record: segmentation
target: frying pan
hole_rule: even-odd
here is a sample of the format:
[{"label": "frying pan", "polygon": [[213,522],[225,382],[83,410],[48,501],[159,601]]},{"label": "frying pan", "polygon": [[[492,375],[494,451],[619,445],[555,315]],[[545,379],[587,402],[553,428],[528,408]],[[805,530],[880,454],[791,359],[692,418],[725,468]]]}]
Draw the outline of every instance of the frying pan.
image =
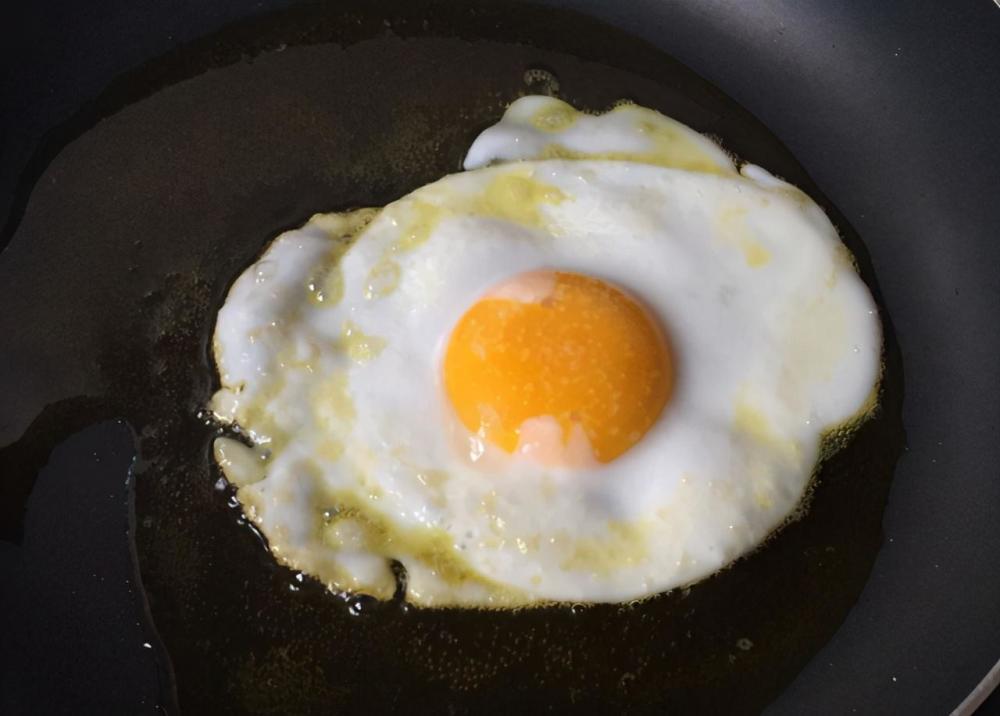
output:
[{"label": "frying pan", "polygon": [[[292,8],[281,2],[104,3],[99,7],[48,0],[4,10],[2,207],[6,214],[0,269],[2,503],[0,709],[3,713],[231,711],[380,710],[405,707],[418,712],[588,709],[795,713],[943,713],[982,702],[993,681],[982,681],[1000,654],[1000,419],[998,377],[999,141],[993,127],[1000,107],[1000,10],[991,3],[880,3],[552,2],[550,9],[514,4]],[[636,629],[650,612],[527,613],[503,622],[409,613],[400,605],[345,604],[275,565],[205,470],[210,429],[197,417],[195,397],[211,392],[211,365],[195,350],[228,283],[272,235],[319,210],[387,201],[452,169],[472,130],[492,120],[533,63],[555,72],[562,95],[598,105],[614,87],[719,135],[737,152],[795,180],[820,199],[858,255],[891,333],[888,371],[902,384],[849,459],[820,484],[809,515],[756,555],[692,592],[692,616],[667,597],[663,626],[694,625],[694,637]],[[330,135],[363,119],[381,139],[353,148]],[[679,638],[660,670],[616,672],[629,658],[666,651]],[[503,663],[504,632],[525,634],[521,649],[536,656]],[[760,634],[753,649],[728,649],[738,624]],[[318,667],[324,657],[354,671],[342,683]],[[739,594],[770,596],[771,604],[736,605]],[[592,692],[572,676],[573,667],[596,678]],[[428,76],[447,91],[419,98]],[[906,444],[897,461],[899,400]],[[302,110],[302,87],[315,91],[313,110]],[[478,110],[470,121],[435,106]],[[581,642],[560,645],[552,623]],[[450,652],[433,643],[446,631],[455,646]],[[416,108],[409,123],[394,116],[397,107]],[[312,152],[339,160],[319,170]],[[481,668],[464,673],[455,652]],[[469,71],[435,75],[465,62]]]}]

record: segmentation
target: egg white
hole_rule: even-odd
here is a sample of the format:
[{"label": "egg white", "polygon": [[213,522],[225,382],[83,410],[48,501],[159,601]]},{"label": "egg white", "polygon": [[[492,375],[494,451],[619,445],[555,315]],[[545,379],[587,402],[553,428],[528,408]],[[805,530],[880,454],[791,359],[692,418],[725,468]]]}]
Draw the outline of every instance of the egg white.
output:
[{"label": "egg white", "polygon": [[[758,545],[797,508],[820,456],[823,434],[869,410],[880,369],[881,333],[875,306],[829,220],[807,196],[756,167],[735,168],[720,148],[706,153],[715,168],[703,171],[671,167],[662,142],[650,150],[657,160],[642,163],[638,143],[629,159],[606,157],[622,150],[595,129],[594,159],[520,161],[444,177],[377,212],[319,216],[301,229],[284,234],[235,282],[218,317],[214,346],[222,387],[211,404],[219,419],[236,424],[255,446],[220,438],[215,447],[220,464],[279,560],[321,578],[331,589],[390,597],[397,586],[390,559],[406,567],[408,600],[421,605],[504,606],[559,601],[616,602],[642,597],[701,579]],[[584,471],[545,469],[479,443],[458,423],[442,393],[439,360],[450,329],[465,310],[492,286],[518,273],[545,268],[589,274],[624,287],[650,307],[669,333],[677,364],[675,392],[663,415],[638,445],[612,462]],[[519,158],[487,131],[470,153],[469,166]]]},{"label": "egg white", "polygon": [[605,159],[634,162],[729,176],[736,174],[736,167],[730,156],[715,142],[678,121],[647,108],[631,103],[621,103],[608,112],[597,114],[583,112],[556,98],[541,96],[527,96],[517,100],[510,105],[499,122],[483,131],[472,144],[463,163],[464,169],[475,169],[497,162],[544,159]]}]

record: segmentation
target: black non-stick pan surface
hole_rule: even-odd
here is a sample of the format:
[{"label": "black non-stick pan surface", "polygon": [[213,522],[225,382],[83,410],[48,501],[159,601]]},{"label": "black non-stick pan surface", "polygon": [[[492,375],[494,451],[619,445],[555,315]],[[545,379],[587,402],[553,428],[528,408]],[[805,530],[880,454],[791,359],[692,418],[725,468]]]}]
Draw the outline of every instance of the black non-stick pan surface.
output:
[{"label": "black non-stick pan surface", "polygon": [[[995,5],[766,3],[558,3],[584,11],[511,4],[347,3],[300,7],[273,2],[67,4],[52,0],[3,10],[2,246],[0,262],[0,628],[0,713],[305,713],[409,711],[419,713],[591,712],[679,713],[948,713],[970,694],[1000,655],[1000,496],[997,393],[1000,146],[994,128],[1000,105],[1000,10]],[[457,168],[470,140],[517,95],[547,91],[593,110],[628,97],[720,137],[727,148],[792,180],[821,201],[856,255],[888,327],[882,409],[821,472],[805,515],[752,555],[706,582],[637,604],[492,613],[412,609],[402,604],[342,599],[273,562],[208,460],[214,426],[199,413],[215,382],[207,346],[214,316],[230,283],[274,235],[317,212],[384,203]],[[554,79],[526,83],[528,69],[546,69]]]}]

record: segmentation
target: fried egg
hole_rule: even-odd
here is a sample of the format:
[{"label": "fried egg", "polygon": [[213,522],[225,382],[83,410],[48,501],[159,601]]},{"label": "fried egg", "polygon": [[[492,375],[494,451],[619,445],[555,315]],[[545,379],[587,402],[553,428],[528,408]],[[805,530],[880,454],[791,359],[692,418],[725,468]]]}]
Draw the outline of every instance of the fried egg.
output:
[{"label": "fried egg", "polygon": [[421,606],[510,607],[557,602],[619,602],[641,598],[700,580],[753,550],[795,512],[825,451],[874,407],[881,362],[881,333],[876,306],[830,221],[806,195],[755,166],[738,167],[717,144],[672,119],[632,104],[590,116],[552,98],[525,97],[474,142],[465,160],[466,170],[425,186],[383,208],[314,216],[304,227],[281,235],[234,283],[218,316],[213,345],[221,386],[210,409],[237,434],[215,440],[215,458],[277,558],[343,594],[400,595]]}]

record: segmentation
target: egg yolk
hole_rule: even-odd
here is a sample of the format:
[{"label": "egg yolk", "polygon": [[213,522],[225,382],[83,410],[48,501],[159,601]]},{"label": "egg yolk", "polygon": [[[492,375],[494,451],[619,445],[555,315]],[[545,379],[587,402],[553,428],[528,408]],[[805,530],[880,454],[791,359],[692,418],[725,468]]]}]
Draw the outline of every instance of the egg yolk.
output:
[{"label": "egg yolk", "polygon": [[659,417],[670,396],[673,380],[672,362],[666,339],[659,325],[638,302],[614,286],[593,277],[567,272],[539,271],[520,275],[498,286],[472,305],[456,324],[447,345],[443,362],[444,387],[455,411],[467,430],[508,452],[530,455],[545,464],[580,466],[611,461],[635,445]]}]

